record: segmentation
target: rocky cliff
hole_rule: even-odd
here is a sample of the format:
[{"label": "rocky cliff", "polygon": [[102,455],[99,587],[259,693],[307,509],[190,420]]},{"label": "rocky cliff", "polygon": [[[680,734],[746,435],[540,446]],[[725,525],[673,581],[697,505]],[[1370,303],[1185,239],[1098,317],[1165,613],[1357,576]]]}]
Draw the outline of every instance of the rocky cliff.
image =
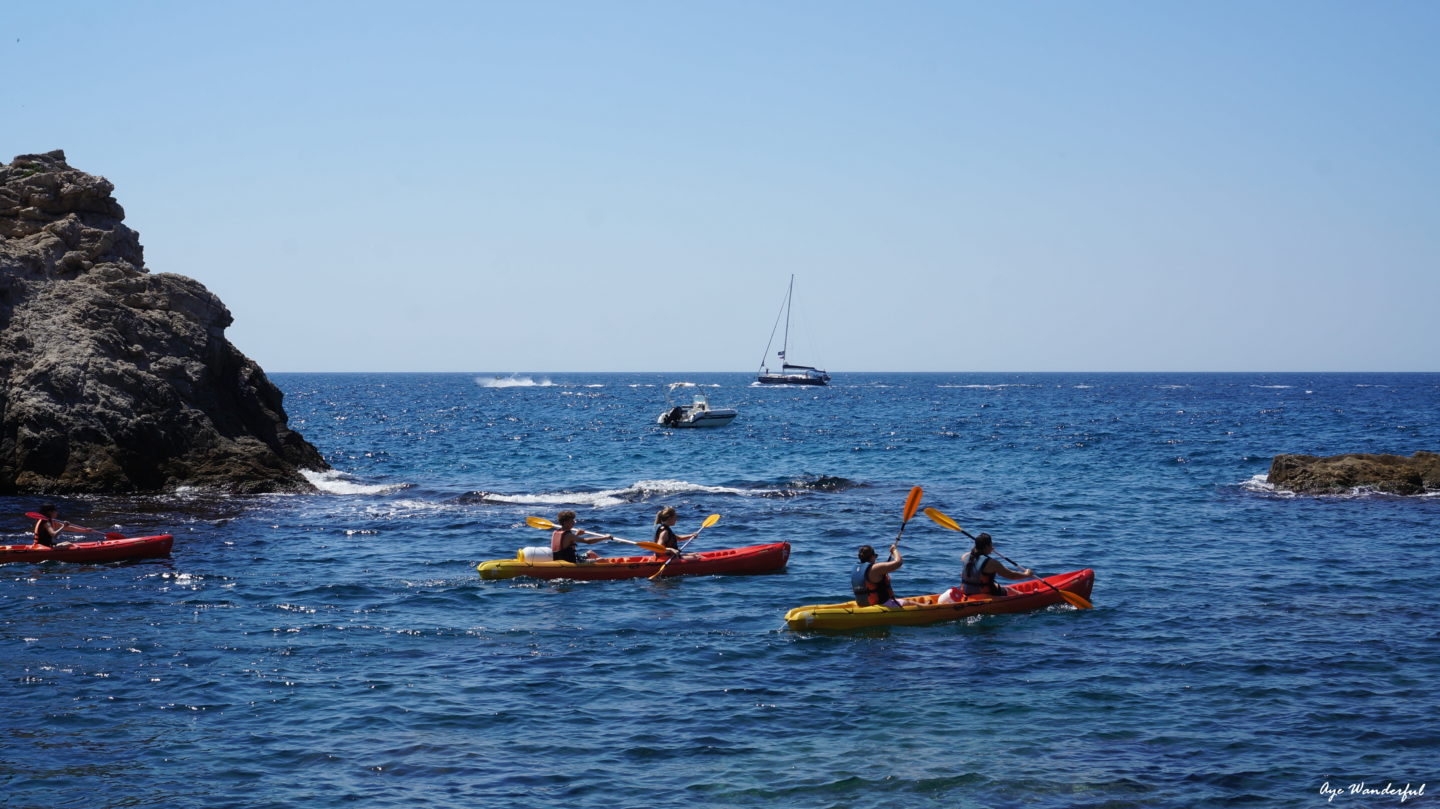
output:
[{"label": "rocky cliff", "polygon": [[1352,454],[1324,457],[1305,455],[1276,455],[1266,478],[1269,483],[1279,488],[1307,494],[1342,494],[1361,487],[1391,494],[1414,495],[1440,490],[1440,454],[1418,451],[1412,457],[1384,454]]},{"label": "rocky cliff", "polygon": [[223,335],[233,318],[221,301],[197,281],[179,275],[147,272],[137,234],[125,224],[110,181],[71,168],[59,151],[19,157],[0,168],[0,492],[140,492],[190,485],[243,493],[310,489],[299,468],[328,468],[317,450],[289,427],[281,395],[256,364],[237,350]]}]

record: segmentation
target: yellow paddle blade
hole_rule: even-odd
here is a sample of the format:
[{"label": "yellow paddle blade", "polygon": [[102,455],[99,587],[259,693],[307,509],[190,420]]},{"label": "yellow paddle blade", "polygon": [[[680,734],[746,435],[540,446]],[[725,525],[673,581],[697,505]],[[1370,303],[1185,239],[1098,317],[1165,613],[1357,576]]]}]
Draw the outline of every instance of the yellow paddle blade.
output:
[{"label": "yellow paddle blade", "polygon": [[701,527],[702,529],[710,527],[717,523],[721,518],[721,514],[713,514],[706,518]]},{"label": "yellow paddle blade", "polygon": [[915,486],[911,490],[906,500],[903,512],[903,520],[906,522],[913,517],[917,510],[923,494],[921,487]]},{"label": "yellow paddle blade", "polygon": [[1092,609],[1093,605],[1090,601],[1077,594],[1062,590],[1057,590],[1063,599],[1074,606],[1080,609]]},{"label": "yellow paddle blade", "polygon": [[924,514],[937,524],[952,531],[962,532],[963,530],[959,524],[939,510],[932,507],[924,509]]},{"label": "yellow paddle blade", "polygon": [[669,549],[662,544],[653,542],[643,541],[638,541],[634,543],[640,547],[656,553],[667,553]]},{"label": "yellow paddle blade", "polygon": [[540,529],[547,529],[554,530],[560,527],[554,523],[544,518],[531,516],[526,518],[526,522],[530,527]]}]

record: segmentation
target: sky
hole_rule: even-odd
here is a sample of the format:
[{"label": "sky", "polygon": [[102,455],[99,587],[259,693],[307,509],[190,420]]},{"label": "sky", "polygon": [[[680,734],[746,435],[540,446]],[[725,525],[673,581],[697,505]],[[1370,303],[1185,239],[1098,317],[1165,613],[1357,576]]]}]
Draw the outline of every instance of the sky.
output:
[{"label": "sky", "polygon": [[236,318],[226,336],[268,371],[753,371],[760,365],[791,274],[796,275],[790,359],[838,373],[879,371],[1440,371],[1440,4],[1421,0],[970,2],[803,0],[705,2],[87,2],[60,0],[0,7],[0,158],[64,148],[72,167],[110,178],[153,271],[190,275],[219,296]]}]

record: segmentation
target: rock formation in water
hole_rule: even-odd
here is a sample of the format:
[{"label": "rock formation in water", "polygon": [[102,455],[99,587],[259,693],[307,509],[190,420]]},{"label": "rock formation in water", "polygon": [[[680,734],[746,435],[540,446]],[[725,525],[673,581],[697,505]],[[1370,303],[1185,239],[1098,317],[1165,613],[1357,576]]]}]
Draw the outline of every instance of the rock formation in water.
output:
[{"label": "rock formation in water", "polygon": [[312,488],[298,470],[329,468],[317,450],[289,427],[280,392],[257,366],[223,336],[233,317],[220,300],[197,281],[178,275],[147,271],[137,233],[122,223],[124,213],[109,181],[71,168],[59,151],[19,157],[0,168],[0,493],[103,493],[157,491],[189,485],[235,492],[302,491]]},{"label": "rock formation in water", "polygon": [[1412,457],[1386,454],[1349,454],[1326,457],[1306,455],[1277,455],[1273,461],[1266,481],[1278,488],[1305,494],[1341,494],[1360,488],[1400,495],[1414,495],[1440,490],[1440,454],[1418,450]]}]

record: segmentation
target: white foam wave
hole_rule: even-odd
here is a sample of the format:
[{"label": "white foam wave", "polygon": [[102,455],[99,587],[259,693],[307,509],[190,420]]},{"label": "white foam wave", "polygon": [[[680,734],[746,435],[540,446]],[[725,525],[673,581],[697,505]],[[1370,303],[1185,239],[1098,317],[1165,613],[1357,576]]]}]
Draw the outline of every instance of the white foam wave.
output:
[{"label": "white foam wave", "polygon": [[556,385],[549,378],[543,378],[537,381],[533,377],[512,375],[508,377],[478,377],[474,380],[479,387],[490,388],[535,387],[550,387]]},{"label": "white foam wave", "polygon": [[491,502],[527,505],[575,505],[602,508],[626,504],[645,499],[697,493],[748,496],[771,496],[784,493],[780,490],[740,489],[731,487],[711,486],[678,480],[642,480],[625,488],[604,490],[593,492],[554,492],[506,495],[486,492],[483,499]]},{"label": "white foam wave", "polygon": [[1255,475],[1240,484],[1243,489],[1254,492],[1284,497],[1292,497],[1297,496],[1292,492],[1279,489],[1268,482],[1268,472]]},{"label": "white foam wave", "polygon": [[335,470],[324,471],[308,470],[301,470],[301,474],[317,489],[326,493],[344,495],[364,495],[383,494],[405,488],[405,484],[391,484],[383,485],[359,483],[346,473]]},{"label": "white foam wave", "polygon": [[1005,383],[1001,384],[975,384],[953,385],[938,385],[939,388],[966,389],[972,389],[995,390],[1013,387],[1038,387],[1034,385],[1014,383]]},{"label": "white foam wave", "polygon": [[1252,388],[1265,389],[1290,389],[1295,386],[1289,385],[1251,385]]},{"label": "white foam wave", "polygon": [[[1365,486],[1355,487],[1343,493],[1334,493],[1319,495],[1304,495],[1287,490],[1278,488],[1268,482],[1268,474],[1258,474],[1240,484],[1242,488],[1249,491],[1284,498],[1296,498],[1304,496],[1345,499],[1356,498],[1383,497],[1395,497],[1403,495],[1396,495]],[[1440,497],[1440,491],[1428,491],[1412,496],[1423,498]]]}]

